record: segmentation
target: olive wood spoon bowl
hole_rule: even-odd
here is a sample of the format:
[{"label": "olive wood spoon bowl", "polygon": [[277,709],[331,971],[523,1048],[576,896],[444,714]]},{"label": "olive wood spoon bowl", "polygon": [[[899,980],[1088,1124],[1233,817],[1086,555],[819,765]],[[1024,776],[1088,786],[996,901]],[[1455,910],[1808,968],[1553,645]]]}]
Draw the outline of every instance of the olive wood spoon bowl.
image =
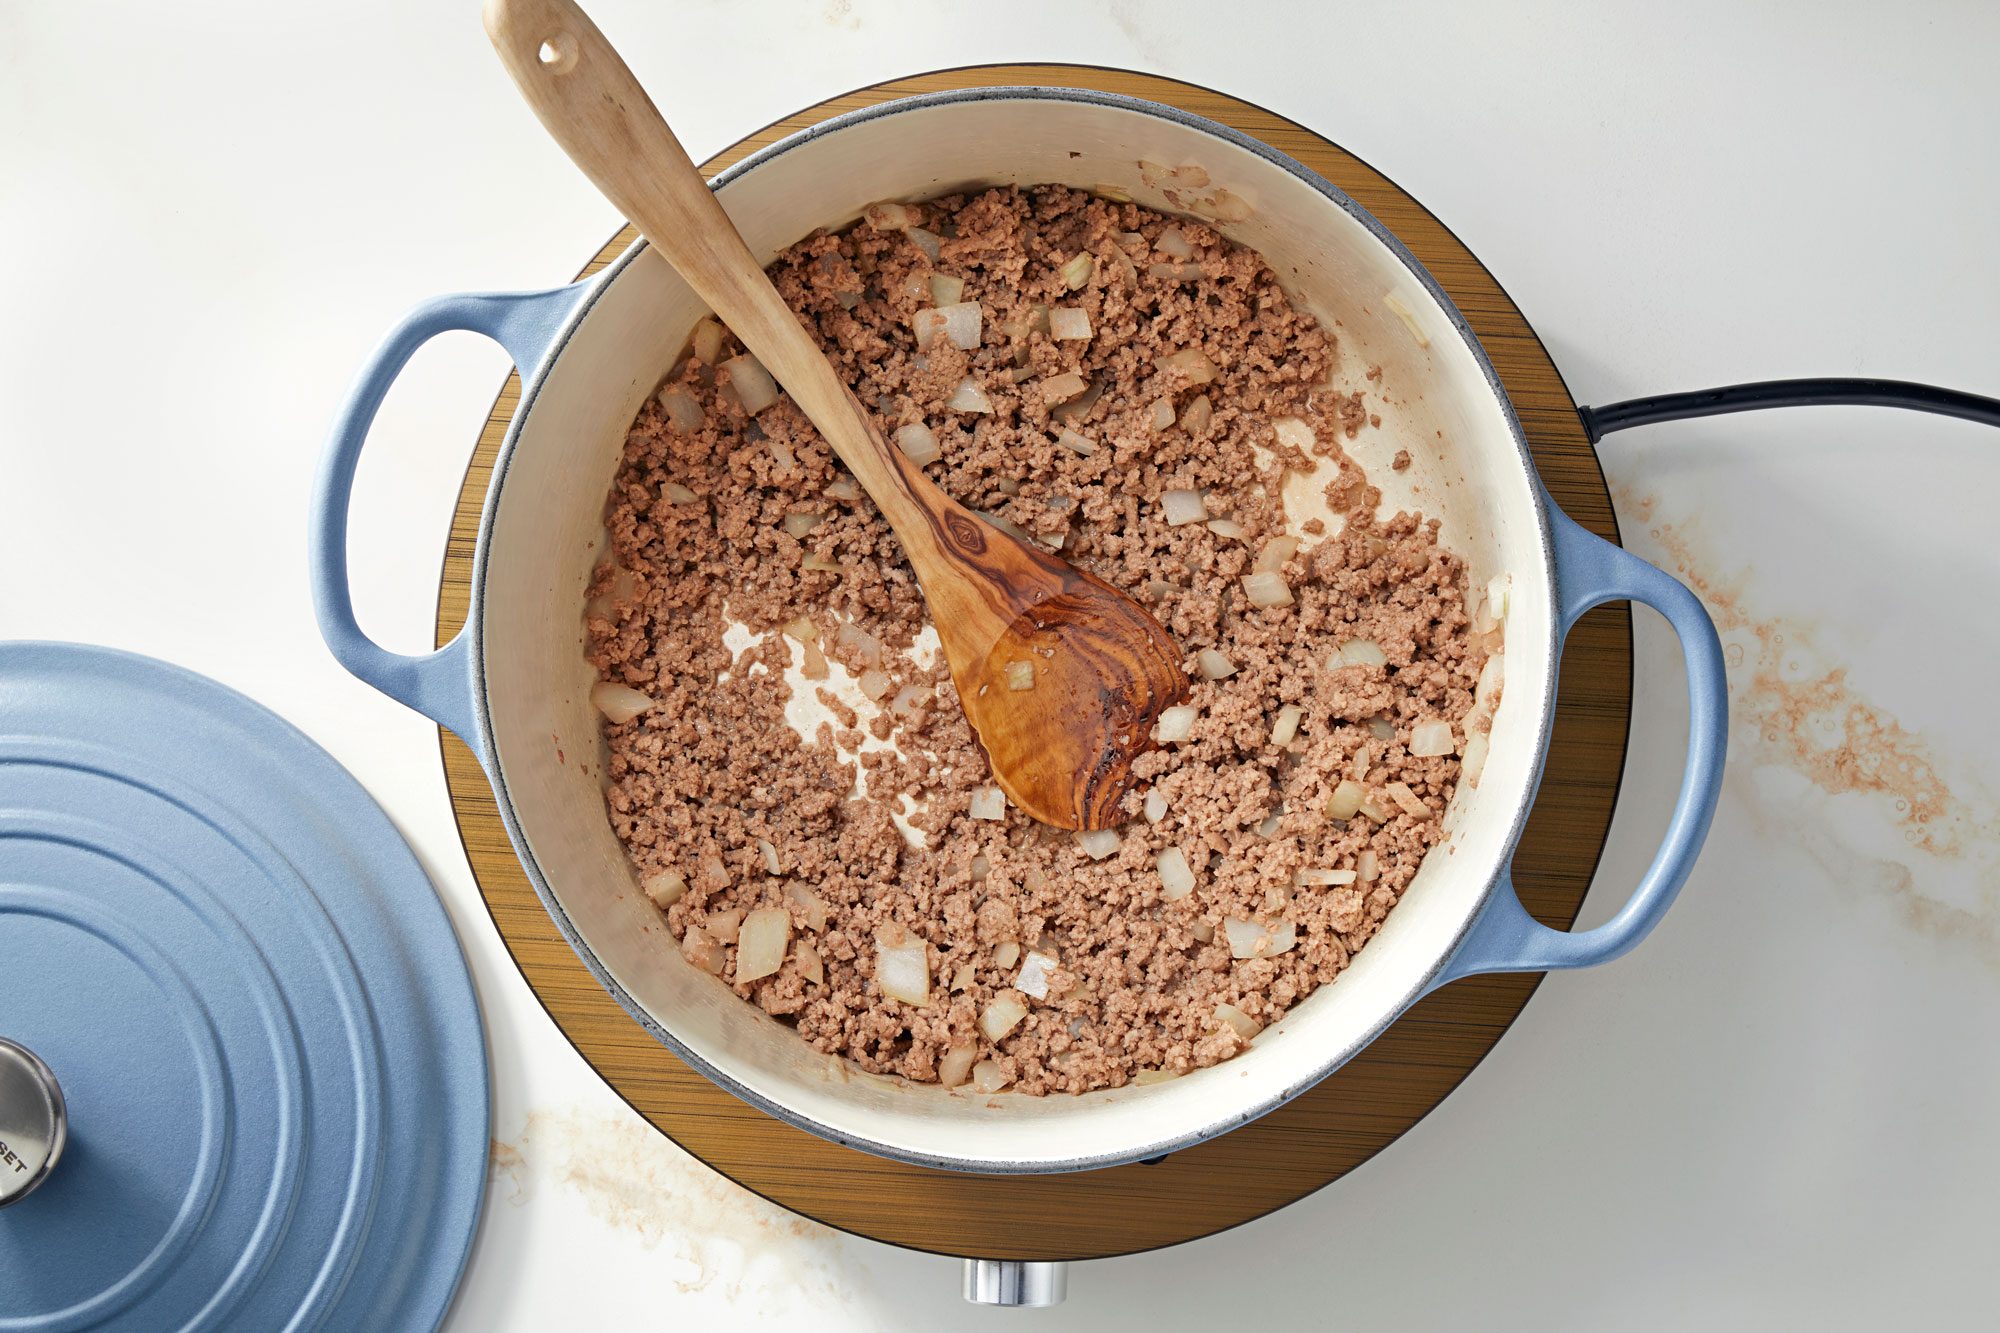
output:
[{"label": "olive wood spoon bowl", "polygon": [[568,0],[486,0],[484,26],[508,71],[551,136],[793,398],[879,507],[899,540],[922,588],[964,710],[982,743],[999,787],[1028,815],[1058,827],[1091,831],[1124,821],[1121,801],[1132,786],[1131,761],[1148,747],[1160,712],[1186,697],[1188,683],[1175,642],[1143,608],[1111,585],[993,527],[946,495],[876,428],[768,279],[720,204],[627,66],[587,16]]}]

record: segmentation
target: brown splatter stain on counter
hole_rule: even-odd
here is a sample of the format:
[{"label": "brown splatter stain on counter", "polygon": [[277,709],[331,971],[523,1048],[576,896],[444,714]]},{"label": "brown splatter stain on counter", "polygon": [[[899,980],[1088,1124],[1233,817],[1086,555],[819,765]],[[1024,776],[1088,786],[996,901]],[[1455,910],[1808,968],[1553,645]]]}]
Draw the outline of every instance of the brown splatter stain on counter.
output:
[{"label": "brown splatter stain on counter", "polygon": [[809,1306],[852,1299],[845,1274],[855,1266],[838,1233],[771,1204],[707,1168],[631,1112],[608,1115],[575,1109],[531,1112],[512,1141],[492,1140],[488,1167],[496,1196],[517,1207],[527,1204],[541,1188],[554,1187],[574,1195],[605,1225],[630,1234],[648,1249],[668,1248],[693,1271],[672,1281],[683,1294],[717,1286],[733,1301],[749,1291]]},{"label": "brown splatter stain on counter", "polygon": [[[1823,798],[1863,798],[1900,838],[1905,850],[1929,858],[1934,868],[1922,874],[1897,857],[1871,854],[1859,830],[1843,818],[1830,830],[1788,830],[1813,859],[1842,885],[1866,888],[1912,928],[1928,936],[1966,941],[2000,956],[2000,880],[1992,868],[2000,856],[2000,815],[1989,800],[1953,791],[1930,742],[1857,692],[1845,667],[1826,664],[1814,643],[1812,625],[1792,618],[1757,618],[1745,606],[1746,570],[1723,576],[1683,526],[1659,519],[1657,498],[1615,488],[1617,507],[1643,524],[1670,569],[1701,597],[1723,641],[1731,706],[1730,771],[1760,826],[1776,833],[1779,811],[1767,786],[1741,780],[1750,769],[1783,769]],[[1971,872],[1971,892],[1943,897],[1948,868]]]}]

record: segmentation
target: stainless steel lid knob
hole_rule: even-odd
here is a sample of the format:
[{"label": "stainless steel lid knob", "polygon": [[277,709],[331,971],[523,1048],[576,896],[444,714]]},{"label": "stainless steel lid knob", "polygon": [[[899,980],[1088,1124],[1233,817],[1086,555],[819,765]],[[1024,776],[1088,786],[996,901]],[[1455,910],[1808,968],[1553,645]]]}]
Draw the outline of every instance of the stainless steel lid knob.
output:
[{"label": "stainless steel lid knob", "polygon": [[1066,1298],[1068,1264],[1059,1262],[965,1259],[963,1273],[963,1297],[974,1304],[1032,1308],[1058,1305]]},{"label": "stainless steel lid knob", "polygon": [[46,1179],[62,1155],[67,1133],[66,1106],[58,1083],[51,1069],[27,1048],[0,1037],[0,1208],[16,1202],[35,1190]]}]

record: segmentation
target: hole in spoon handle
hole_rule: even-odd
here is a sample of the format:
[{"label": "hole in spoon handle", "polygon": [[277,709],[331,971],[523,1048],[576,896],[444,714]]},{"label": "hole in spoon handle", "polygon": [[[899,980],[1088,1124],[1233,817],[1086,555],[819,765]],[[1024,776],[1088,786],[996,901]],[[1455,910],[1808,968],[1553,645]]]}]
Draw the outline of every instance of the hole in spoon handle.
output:
[{"label": "hole in spoon handle", "polygon": [[540,64],[550,72],[558,74],[565,73],[575,65],[578,51],[577,43],[573,36],[564,32],[557,32],[544,39],[537,48],[537,57]]}]

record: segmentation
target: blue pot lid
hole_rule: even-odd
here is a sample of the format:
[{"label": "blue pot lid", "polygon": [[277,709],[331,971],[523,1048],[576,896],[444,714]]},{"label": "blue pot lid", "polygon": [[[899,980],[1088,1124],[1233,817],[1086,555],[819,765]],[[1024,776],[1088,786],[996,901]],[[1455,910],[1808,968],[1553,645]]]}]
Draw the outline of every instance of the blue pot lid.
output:
[{"label": "blue pot lid", "polygon": [[75,644],[0,643],[0,1034],[37,1055],[59,1083],[68,1136],[41,1186],[0,1210],[0,1330],[431,1329],[442,1317],[462,1271],[483,1195],[488,1138],[487,1070],[476,998],[450,922],[412,851],[362,787],[323,750],[276,715],[215,682],[154,660]]}]

